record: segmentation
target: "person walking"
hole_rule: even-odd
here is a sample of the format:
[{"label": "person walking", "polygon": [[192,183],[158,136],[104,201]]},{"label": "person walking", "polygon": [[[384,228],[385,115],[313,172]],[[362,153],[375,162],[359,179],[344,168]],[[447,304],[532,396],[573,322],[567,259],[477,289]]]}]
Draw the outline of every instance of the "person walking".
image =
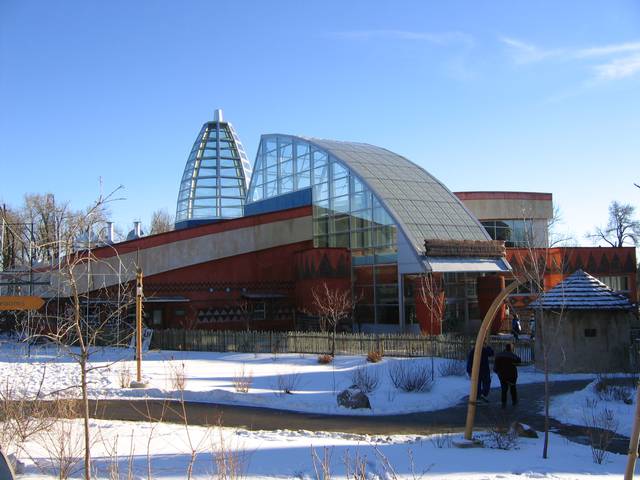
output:
[{"label": "person walking", "polygon": [[[486,403],[489,403],[488,397],[491,385],[491,374],[489,362],[489,358],[494,356],[494,351],[490,346],[484,345],[482,349],[481,356],[477,392],[477,399]],[[470,350],[468,357],[466,369],[469,376],[471,377],[475,347]]]},{"label": "person walking", "polygon": [[511,329],[513,337],[515,342],[519,342],[519,335],[521,334],[522,330],[521,323],[518,315],[514,308],[511,308],[512,316],[513,314],[512,321],[512,329]]},{"label": "person walking", "polygon": [[520,357],[513,353],[511,344],[506,344],[503,352],[496,354],[494,366],[494,372],[497,374],[501,384],[501,398],[502,408],[506,408],[507,400],[507,391],[510,391],[512,403],[514,407],[518,402],[517,390],[516,386],[518,374],[517,367],[521,362]]}]

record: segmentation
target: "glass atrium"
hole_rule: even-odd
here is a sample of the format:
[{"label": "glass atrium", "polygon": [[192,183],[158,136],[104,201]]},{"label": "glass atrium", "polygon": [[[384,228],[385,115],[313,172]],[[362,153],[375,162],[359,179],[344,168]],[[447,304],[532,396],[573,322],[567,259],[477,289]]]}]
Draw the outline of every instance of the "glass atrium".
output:
[{"label": "glass atrium", "polygon": [[243,147],[232,125],[222,119],[222,110],[217,110],[214,120],[204,124],[192,148],[185,167],[178,196],[176,215],[176,228],[182,228],[210,221],[241,217],[245,203],[247,182],[251,175],[251,166],[247,158]]},{"label": "glass atrium", "polygon": [[292,198],[291,206],[301,199],[310,197],[313,208],[313,238],[315,247],[343,247],[351,250],[353,291],[357,303],[355,323],[380,325],[405,325],[411,322],[410,318],[405,319],[405,303],[411,300],[403,289],[404,275],[434,271],[424,253],[424,239],[489,240],[487,232],[446,187],[427,172],[403,157],[385,149],[367,144],[316,139],[285,135],[262,135],[247,196],[247,205],[255,212],[275,197]]}]

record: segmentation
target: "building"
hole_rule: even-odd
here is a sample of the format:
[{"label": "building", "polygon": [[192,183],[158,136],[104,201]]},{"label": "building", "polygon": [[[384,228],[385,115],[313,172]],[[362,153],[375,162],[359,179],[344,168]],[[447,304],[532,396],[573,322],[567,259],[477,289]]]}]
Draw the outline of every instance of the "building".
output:
[{"label": "building", "polygon": [[[545,290],[550,290],[576,271],[584,269],[617,293],[625,295],[633,304],[637,303],[637,270],[636,251],[634,247],[571,247],[550,245],[548,227],[554,220],[553,194],[534,192],[467,191],[454,193],[479,220],[493,239],[505,241],[506,257],[515,275],[521,278],[528,277],[537,272],[542,276],[541,280],[522,284],[510,297],[511,304],[517,308],[525,321],[525,331],[528,326],[527,320],[532,312],[525,307],[540,294],[539,285]],[[510,322],[505,318],[498,329],[510,331]]]},{"label": "building", "polygon": [[627,297],[616,293],[592,276],[580,268],[528,306],[537,316],[536,366],[544,368],[543,356],[545,352],[550,372],[606,372],[623,371],[628,367],[631,325],[635,318],[631,313],[633,306]]},{"label": "building", "polygon": [[[249,171],[237,136],[219,112],[213,122],[204,123],[191,152],[180,184],[175,231],[134,239],[92,252],[105,264],[92,266],[92,276],[101,275],[103,288],[113,287],[116,281],[133,281],[136,265],[143,267],[148,323],[157,328],[313,328],[311,291],[325,284],[350,291],[355,305],[350,328],[369,332],[418,331],[439,333],[444,326],[434,323],[429,299],[420,282],[427,273],[437,279],[446,299],[446,329],[475,329],[483,314],[478,301],[478,284],[486,283],[482,291],[495,295],[500,283],[484,281],[510,271],[502,242],[493,242],[483,226],[443,184],[420,167],[400,155],[372,145],[279,134],[262,135],[246,196],[243,189]],[[123,274],[117,279],[108,280],[107,271],[115,271],[119,261]]]}]

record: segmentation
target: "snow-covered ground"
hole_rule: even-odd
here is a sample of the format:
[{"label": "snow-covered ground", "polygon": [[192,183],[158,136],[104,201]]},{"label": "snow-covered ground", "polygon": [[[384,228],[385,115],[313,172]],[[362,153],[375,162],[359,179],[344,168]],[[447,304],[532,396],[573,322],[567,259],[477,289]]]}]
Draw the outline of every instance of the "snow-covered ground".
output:
[{"label": "snow-covered ground", "polygon": [[[406,362],[414,367],[431,368],[430,359],[397,359],[385,357],[381,363],[368,364],[364,356],[339,356],[329,365],[318,364],[317,355],[281,354],[275,356],[267,354],[155,351],[144,354],[143,377],[148,383],[147,389],[121,388],[121,377],[128,373],[135,377],[135,363],[130,349],[105,348],[95,351],[91,359],[90,388],[90,396],[94,398],[177,398],[181,392],[174,386],[176,375],[184,374],[184,400],[192,401],[255,406],[325,414],[371,415],[395,414],[443,409],[456,404],[469,392],[469,382],[466,376],[440,376],[440,367],[448,361],[438,358],[434,359],[435,383],[429,392],[406,393],[394,388],[388,374],[389,366],[396,362]],[[45,394],[62,391],[67,395],[78,396],[79,368],[68,355],[51,346],[32,348],[30,357],[25,356],[25,347],[5,340],[0,346],[0,383],[7,379],[20,379],[19,388],[28,396],[40,391]],[[336,403],[336,394],[353,384],[353,374],[359,368],[366,368],[370,375],[379,378],[378,387],[370,394],[371,410],[354,410],[341,407]],[[520,369],[519,383],[542,382],[544,376],[530,367],[524,367]],[[248,393],[237,393],[233,379],[242,375],[253,377]],[[552,375],[552,380],[593,379],[594,375],[576,374],[572,375]],[[282,384],[292,384],[293,395],[282,395]],[[499,385],[494,374],[493,385]]]},{"label": "snow-covered ground", "polygon": [[594,415],[597,421],[605,421],[605,409],[613,417],[615,429],[618,433],[627,436],[631,435],[632,424],[631,420],[634,415],[635,405],[637,401],[635,389],[627,386],[627,391],[632,402],[628,404],[619,399],[615,400],[598,394],[595,389],[597,380],[595,380],[582,390],[552,398],[550,409],[551,415],[564,423],[579,425],[593,424]]},{"label": "snow-covered ground", "polygon": [[[98,478],[186,479],[192,451],[196,453],[192,477],[199,479],[232,478],[357,478],[347,474],[347,468],[353,473],[356,464],[365,465],[367,478],[391,479],[400,478],[496,480],[531,478],[582,479],[619,478],[624,470],[626,456],[611,454],[601,466],[593,462],[589,448],[573,443],[553,434],[550,439],[550,459],[541,459],[542,439],[520,439],[512,451],[491,448],[492,442],[486,438],[486,448],[460,449],[452,446],[451,439],[460,439],[459,435],[432,437],[400,436],[383,437],[303,431],[255,432],[223,428],[186,427],[173,424],[165,424],[93,421],[91,427],[96,440],[93,446],[94,468]],[[26,469],[20,479],[40,480],[54,476],[48,451],[43,440],[34,440],[24,446],[29,456],[22,454]],[[222,476],[217,467],[222,464],[237,466],[235,475]],[[70,444],[80,436],[80,421],[76,420]],[[81,476],[79,462],[74,468],[76,478]],[[326,457],[328,468],[325,476],[322,465]]]}]

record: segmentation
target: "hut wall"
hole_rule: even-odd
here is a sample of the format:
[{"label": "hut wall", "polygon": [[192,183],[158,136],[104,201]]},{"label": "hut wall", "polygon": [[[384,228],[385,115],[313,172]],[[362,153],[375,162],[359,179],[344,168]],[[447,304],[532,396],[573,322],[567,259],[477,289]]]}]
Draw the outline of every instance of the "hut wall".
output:
[{"label": "hut wall", "polygon": [[[556,312],[544,311],[543,322],[537,322],[535,353],[536,357],[536,368],[544,369],[542,350],[543,337],[548,351],[549,371],[559,373],[582,372],[620,372],[627,368],[629,356],[630,336],[630,324],[633,316],[629,312],[619,311],[564,311],[561,316]],[[542,327],[545,331],[541,332]]]}]

